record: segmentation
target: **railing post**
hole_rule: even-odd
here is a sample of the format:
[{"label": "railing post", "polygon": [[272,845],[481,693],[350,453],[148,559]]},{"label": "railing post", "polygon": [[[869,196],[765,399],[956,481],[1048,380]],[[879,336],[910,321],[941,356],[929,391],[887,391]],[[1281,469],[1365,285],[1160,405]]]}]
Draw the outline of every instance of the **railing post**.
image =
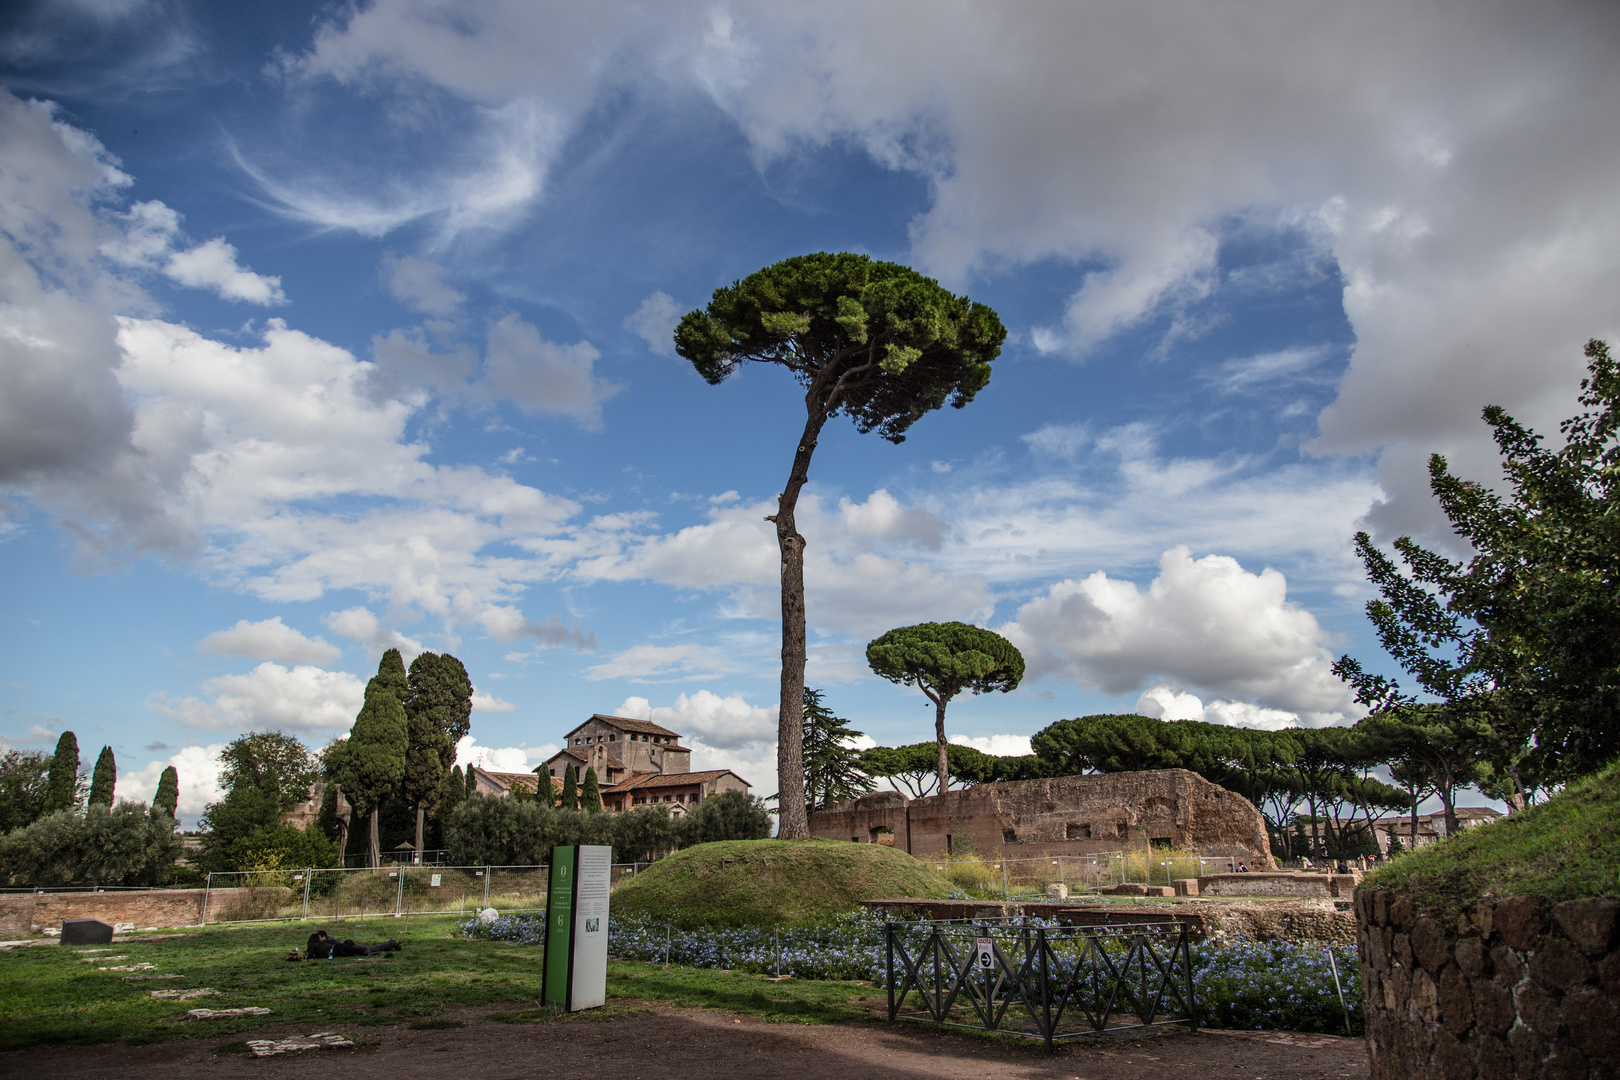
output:
[{"label": "railing post", "polygon": [[888,1013],[890,1021],[896,1018],[897,1012],[895,993],[893,922],[885,922],[886,969],[886,981],[888,1001]]},{"label": "railing post", "polygon": [[205,894],[203,901],[201,915],[201,925],[206,927],[207,923],[207,913],[211,889],[211,883],[213,872],[208,872],[205,881]]},{"label": "railing post", "polygon": [[492,872],[492,866],[486,865],[484,871],[484,885],[483,908],[488,908],[489,904],[490,880]]},{"label": "railing post", "polygon": [[397,917],[402,911],[404,885],[405,881],[406,867],[403,863],[397,864],[398,880],[396,895],[396,904],[394,914]]},{"label": "railing post", "polygon": [[1036,947],[1039,951],[1039,976],[1041,987],[1041,1014],[1042,1032],[1047,1052],[1054,1052],[1053,1035],[1054,1024],[1051,1009],[1047,941],[1045,927],[1036,927]]},{"label": "railing post", "polygon": [[308,916],[310,889],[312,877],[313,869],[307,867],[304,873],[304,879],[305,883],[303,893],[303,898],[301,919],[307,920]]}]

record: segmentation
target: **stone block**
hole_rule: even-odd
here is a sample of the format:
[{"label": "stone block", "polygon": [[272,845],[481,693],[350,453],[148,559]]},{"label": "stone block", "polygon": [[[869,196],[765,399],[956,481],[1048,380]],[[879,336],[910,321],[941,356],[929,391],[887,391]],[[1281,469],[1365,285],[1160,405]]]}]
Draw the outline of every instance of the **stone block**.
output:
[{"label": "stone block", "polygon": [[1426,1025],[1437,1023],[1439,1016],[1438,988],[1432,978],[1426,971],[1418,970],[1412,975],[1410,996],[1408,1004],[1408,1015]]},{"label": "stone block", "polygon": [[1157,897],[1166,898],[1175,896],[1176,892],[1174,888],[1170,886],[1144,886],[1143,896]]},{"label": "stone block", "polygon": [[1545,1055],[1545,1049],[1542,1037],[1530,1028],[1522,1025],[1516,1025],[1508,1034],[1506,1039],[1513,1066],[1511,1075],[1517,1078],[1533,1078],[1541,1076],[1540,1066]]},{"label": "stone block", "polygon": [[1416,919],[1416,911],[1414,901],[1410,897],[1403,895],[1392,901],[1389,910],[1389,920],[1398,930],[1410,932]]},{"label": "stone block", "polygon": [[1539,983],[1553,989],[1564,991],[1583,984],[1590,979],[1593,973],[1592,967],[1576,947],[1562,938],[1549,935],[1540,940],[1529,963],[1530,975]]},{"label": "stone block", "polygon": [[1392,957],[1397,964],[1405,968],[1411,968],[1415,966],[1409,933],[1395,932],[1392,937]]},{"label": "stone block", "polygon": [[1541,899],[1530,896],[1516,896],[1498,902],[1492,913],[1493,928],[1510,947],[1522,951],[1534,948],[1537,939],[1545,932],[1546,922]]},{"label": "stone block", "polygon": [[1515,1010],[1512,996],[1508,990],[1487,980],[1476,980],[1471,985],[1473,1001],[1473,1018],[1478,1031],[1494,1036],[1505,1036],[1515,1021]]},{"label": "stone block", "polygon": [[1199,882],[1197,878],[1189,879],[1177,879],[1171,882],[1176,896],[1199,896]]},{"label": "stone block", "polygon": [[1620,1063],[1620,1004],[1611,996],[1591,987],[1580,987],[1566,996],[1562,1004],[1564,1022],[1572,1040],[1589,1058],[1612,1065]]},{"label": "stone block", "polygon": [[1521,981],[1525,972],[1525,964],[1506,944],[1497,944],[1490,949],[1489,955],[1494,977],[1498,984],[1507,989],[1511,990]]},{"label": "stone block", "polygon": [[112,925],[91,918],[65,919],[61,926],[60,943],[64,945],[91,945],[110,944],[114,930]]},{"label": "stone block", "polygon": [[1613,943],[1620,909],[1620,901],[1607,898],[1590,898],[1561,902],[1552,908],[1553,920],[1565,937],[1587,956],[1597,958],[1607,953]]},{"label": "stone block", "polygon": [[1410,939],[1414,957],[1419,965],[1431,973],[1438,973],[1449,960],[1449,943],[1440,922],[1428,917],[1420,917],[1415,922]]},{"label": "stone block", "polygon": [[1045,892],[1049,898],[1059,900],[1067,900],[1069,895],[1068,889],[1065,883],[1053,883],[1046,886]]},{"label": "stone block", "polygon": [[1474,1056],[1462,1042],[1448,1031],[1442,1030],[1435,1036],[1432,1063],[1435,1076],[1448,1078],[1470,1076],[1474,1070]]},{"label": "stone block", "polygon": [[1620,996],[1620,952],[1616,952],[1605,958],[1598,966],[1600,984],[1608,994]]},{"label": "stone block", "polygon": [[1482,978],[1486,975],[1487,959],[1483,944],[1478,937],[1464,937],[1457,942],[1453,949],[1453,956],[1458,967],[1464,976],[1471,980]]},{"label": "stone block", "polygon": [[1475,931],[1481,939],[1488,940],[1493,932],[1493,921],[1494,901],[1481,900],[1469,908],[1467,913]]},{"label": "stone block", "polygon": [[1514,996],[1515,1006],[1521,1022],[1549,1041],[1556,1037],[1560,1026],[1560,1012],[1557,1000],[1546,990],[1533,984],[1527,984],[1518,988]]},{"label": "stone block", "polygon": [[1546,1080],[1588,1080],[1588,1067],[1585,1055],[1575,1045],[1564,1043],[1553,1048],[1544,1061],[1540,1075]]},{"label": "stone block", "polygon": [[1439,1018],[1443,1027],[1459,1038],[1465,1036],[1473,1024],[1472,992],[1469,983],[1456,965],[1448,965],[1441,973],[1437,982],[1438,994]]},{"label": "stone block", "polygon": [[1471,1045],[1475,1055],[1475,1066],[1479,1080],[1514,1080],[1512,1059],[1508,1046],[1502,1039],[1492,1035],[1481,1036],[1477,1034]]}]

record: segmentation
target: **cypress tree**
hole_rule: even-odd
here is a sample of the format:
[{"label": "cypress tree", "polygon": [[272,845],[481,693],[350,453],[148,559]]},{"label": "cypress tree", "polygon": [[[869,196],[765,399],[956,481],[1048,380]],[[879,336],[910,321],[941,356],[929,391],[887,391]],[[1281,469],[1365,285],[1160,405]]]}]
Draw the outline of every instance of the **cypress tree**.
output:
[{"label": "cypress tree", "polygon": [[162,814],[172,818],[177,818],[178,788],[178,775],[176,767],[171,765],[165,768],[161,774],[157,790],[152,803],[153,815]]},{"label": "cypress tree", "polygon": [[596,771],[588,767],[584,772],[583,792],[581,798],[581,808],[590,813],[600,813],[603,808]]},{"label": "cypress tree", "polygon": [[416,807],[415,845],[419,854],[423,849],[425,819],[444,801],[450,780],[448,766],[454,761],[456,743],[469,731],[472,687],[463,664],[453,656],[424,652],[412,660],[407,679],[407,696],[403,699],[408,719],[408,740],[407,763],[401,792],[405,800]]},{"label": "cypress tree", "polygon": [[571,763],[565,767],[562,784],[561,797],[561,808],[565,810],[573,810],[578,809],[578,799],[577,795],[578,787],[575,766]]},{"label": "cypress tree", "polygon": [[555,808],[557,801],[548,767],[543,764],[535,770],[537,780],[536,801],[546,808]]},{"label": "cypress tree", "polygon": [[375,868],[380,864],[379,813],[383,802],[397,794],[405,773],[409,737],[406,712],[394,687],[405,685],[405,671],[398,651],[390,649],[385,653],[377,675],[367,685],[364,703],[349,734],[347,745],[337,769],[337,779],[356,814],[369,813],[369,865]]},{"label": "cypress tree", "polygon": [[101,806],[109,808],[113,805],[116,782],[116,765],[114,753],[110,746],[104,746],[93,769],[91,784],[87,802],[91,806]]},{"label": "cypress tree", "polygon": [[79,765],[78,746],[75,734],[71,731],[66,731],[60,737],[48,771],[47,793],[43,813],[48,814],[75,808],[78,802],[78,773]]},{"label": "cypress tree", "polygon": [[469,798],[476,793],[476,784],[477,780],[473,765],[469,763],[464,775],[466,788],[465,794]]}]

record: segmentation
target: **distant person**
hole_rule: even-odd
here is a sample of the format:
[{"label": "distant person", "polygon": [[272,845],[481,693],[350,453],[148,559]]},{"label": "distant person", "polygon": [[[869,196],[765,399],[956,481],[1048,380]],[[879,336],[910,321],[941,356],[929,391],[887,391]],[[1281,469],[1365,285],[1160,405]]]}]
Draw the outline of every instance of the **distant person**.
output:
[{"label": "distant person", "polygon": [[1240,863],[1237,867],[1236,872],[1241,873],[1247,873],[1249,872],[1248,868],[1246,864]]},{"label": "distant person", "polygon": [[1347,874],[1350,872],[1347,862],[1341,859],[1337,864],[1335,872],[1341,875]]},{"label": "distant person", "polygon": [[400,943],[393,939],[379,944],[368,946],[359,945],[351,939],[338,940],[331,938],[323,928],[314,932],[308,939],[305,958],[310,960],[357,956],[371,956],[402,949]]}]

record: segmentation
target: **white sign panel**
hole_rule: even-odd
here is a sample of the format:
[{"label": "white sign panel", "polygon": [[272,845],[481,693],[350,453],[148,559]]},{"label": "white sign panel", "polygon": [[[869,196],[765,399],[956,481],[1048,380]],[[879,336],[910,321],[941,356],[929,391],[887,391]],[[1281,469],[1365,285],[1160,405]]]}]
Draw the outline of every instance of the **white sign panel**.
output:
[{"label": "white sign panel", "polygon": [[605,1002],[606,967],[608,955],[608,921],[612,850],[610,846],[583,845],[578,848],[574,914],[573,960],[569,1009],[573,1011],[602,1006]]},{"label": "white sign panel", "polygon": [[993,938],[976,938],[977,954],[977,968],[983,974],[987,975],[992,972],[995,966]]},{"label": "white sign panel", "polygon": [[441,887],[441,874],[431,874],[430,887]]}]

